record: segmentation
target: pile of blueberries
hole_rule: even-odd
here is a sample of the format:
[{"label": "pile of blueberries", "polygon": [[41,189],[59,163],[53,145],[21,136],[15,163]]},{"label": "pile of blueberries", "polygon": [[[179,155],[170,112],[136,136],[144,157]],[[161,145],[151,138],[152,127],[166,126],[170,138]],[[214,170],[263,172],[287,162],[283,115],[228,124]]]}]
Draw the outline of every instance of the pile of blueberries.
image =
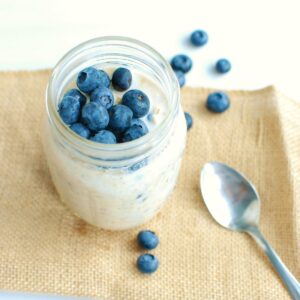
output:
[{"label": "pile of blueberries", "polygon": [[[193,64],[191,58],[185,54],[178,54],[172,58],[170,63],[177,77],[180,87],[184,86],[186,82],[185,74],[187,74],[192,68]],[[219,113],[223,112],[229,108],[230,104],[229,97],[225,93],[221,92],[216,92],[208,95],[207,99],[206,104],[207,109],[213,112]],[[208,34],[203,30],[195,30],[190,36],[190,42],[193,46],[197,47],[201,47],[208,43]],[[231,64],[229,60],[225,58],[222,58],[216,61],[215,70],[217,73],[224,74],[231,70]],[[193,122],[192,117],[187,111],[185,114],[188,130],[192,127]]]},{"label": "pile of blueberries", "polygon": [[[112,144],[128,142],[139,138],[148,133],[148,128],[141,118],[148,114],[150,107],[150,102],[148,96],[143,92],[136,89],[128,90],[132,82],[132,75],[129,69],[123,68],[119,68],[114,71],[111,81],[106,72],[92,67],[87,67],[78,74],[76,82],[78,89],[74,88],[65,93],[58,107],[59,114],[63,121],[75,132],[82,137],[100,143]],[[121,104],[116,104],[112,90],[110,87],[110,82],[115,90],[125,92],[122,97]],[[89,96],[89,101],[86,100]]]}]

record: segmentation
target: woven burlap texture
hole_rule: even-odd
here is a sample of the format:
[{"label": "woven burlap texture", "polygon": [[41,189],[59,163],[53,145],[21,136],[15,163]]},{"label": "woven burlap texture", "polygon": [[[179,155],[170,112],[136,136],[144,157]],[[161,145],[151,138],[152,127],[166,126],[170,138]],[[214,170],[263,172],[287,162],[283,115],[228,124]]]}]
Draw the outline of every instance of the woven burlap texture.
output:
[{"label": "woven burlap texture", "polygon": [[[287,292],[265,256],[252,239],[245,234],[228,231],[215,223],[209,214],[199,193],[199,172],[205,162],[215,160],[227,163],[244,173],[256,186],[262,199],[261,230],[296,277],[300,278],[299,260],[300,246],[300,200],[299,196],[300,148],[300,104],[290,100],[271,87],[256,91],[228,91],[231,99],[231,108],[223,114],[212,114],[205,109],[205,100],[210,90],[199,88],[184,88],[182,92],[182,102],[185,110],[192,114],[194,121],[193,128],[189,131],[187,145],[179,180],[175,191],[160,213],[150,222],[136,229],[120,232],[104,231],[88,225],[76,217],[61,203],[50,178],[41,144],[41,128],[45,89],[49,75],[48,71],[31,72],[9,72],[0,74],[0,97],[1,101],[0,118],[0,156],[1,160],[0,199],[0,289],[60,294],[93,296],[102,299],[289,299]],[[160,239],[160,245],[153,252],[160,259],[160,269],[150,276],[140,274],[135,267],[136,258],[144,252],[136,244],[136,235],[142,227],[156,231]]]}]

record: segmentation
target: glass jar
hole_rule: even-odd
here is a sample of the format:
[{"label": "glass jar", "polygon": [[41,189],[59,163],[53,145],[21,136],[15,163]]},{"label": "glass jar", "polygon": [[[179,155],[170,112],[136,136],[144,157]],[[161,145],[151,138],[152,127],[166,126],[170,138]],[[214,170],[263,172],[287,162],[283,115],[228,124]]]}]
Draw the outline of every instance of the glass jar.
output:
[{"label": "glass jar", "polygon": [[[179,171],[186,140],[186,124],[180,101],[180,92],[177,80],[167,61],[157,52],[147,45],[139,41],[123,37],[104,37],[94,39],[79,45],[66,54],[58,63],[54,69],[49,81],[46,94],[46,115],[43,136],[44,149],[53,181],[62,200],[74,213],[89,223],[104,229],[120,230],[134,227],[144,223],[156,214],[174,189]],[[64,93],[74,81],[79,71],[89,66],[95,66],[104,70],[107,65],[117,67],[123,66],[130,69],[134,68],[152,80],[164,91],[168,104],[167,114],[160,124],[143,137],[130,142],[118,144],[100,144],[82,138],[72,131],[61,119],[57,111],[59,101]]]}]

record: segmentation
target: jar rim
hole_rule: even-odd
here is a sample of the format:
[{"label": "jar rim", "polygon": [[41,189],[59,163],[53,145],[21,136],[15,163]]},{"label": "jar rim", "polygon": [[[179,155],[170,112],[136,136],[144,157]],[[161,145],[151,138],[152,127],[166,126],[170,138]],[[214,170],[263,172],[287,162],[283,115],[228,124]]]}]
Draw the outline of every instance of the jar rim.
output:
[{"label": "jar rim", "polygon": [[[167,127],[170,126],[178,109],[180,101],[180,89],[176,76],[167,60],[157,51],[147,44],[138,40],[132,38],[120,36],[105,36],[88,40],[76,46],[67,52],[58,62],[54,68],[49,80],[46,92],[46,106],[48,118],[50,121],[63,136],[67,141],[77,148],[81,147],[85,148],[90,157],[97,157],[99,153],[114,153],[115,160],[118,156],[117,153],[120,153],[124,155],[124,159],[129,158],[125,153],[134,149],[140,149],[139,152],[144,153],[147,147],[142,147],[148,144],[156,145],[155,139],[160,132]],[[167,115],[160,124],[147,134],[133,141],[124,143],[108,144],[96,143],[87,139],[82,138],[69,128],[60,117],[57,109],[56,102],[51,100],[54,98],[53,84],[57,78],[58,74],[62,71],[67,64],[87,49],[98,46],[105,43],[117,46],[127,44],[131,47],[135,48],[138,47],[147,52],[145,53],[158,61],[160,65],[166,72],[167,77],[172,93],[169,110]]]}]

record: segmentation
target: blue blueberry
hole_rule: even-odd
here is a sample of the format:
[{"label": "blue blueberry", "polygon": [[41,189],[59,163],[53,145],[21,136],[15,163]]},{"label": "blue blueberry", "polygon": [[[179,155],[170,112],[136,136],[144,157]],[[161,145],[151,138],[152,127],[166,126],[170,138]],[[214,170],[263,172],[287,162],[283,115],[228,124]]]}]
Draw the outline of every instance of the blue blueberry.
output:
[{"label": "blue blueberry", "polygon": [[144,134],[147,134],[149,131],[147,126],[144,121],[143,121],[140,119],[134,118],[136,119],[132,119],[131,124],[131,126],[136,125],[142,128]]},{"label": "blue blueberry", "polygon": [[153,122],[154,120],[153,114],[151,113],[150,113],[147,115],[147,119],[149,122]]},{"label": "blue blueberry", "polygon": [[141,126],[137,125],[133,125],[125,131],[124,136],[123,134],[122,142],[127,142],[135,140],[145,135],[144,129]]},{"label": "blue blueberry", "polygon": [[131,71],[125,68],[119,68],[115,70],[112,77],[112,84],[115,89],[119,91],[124,91],[130,88],[132,81],[132,76]]},{"label": "blue blueberry", "polygon": [[78,99],[80,102],[81,107],[83,107],[85,105],[86,101],[86,96],[81,93],[78,89],[74,88],[73,88],[69,90],[64,94],[64,97],[69,96],[71,96]]},{"label": "blue blueberry", "polygon": [[65,123],[70,125],[77,122],[79,120],[80,116],[80,101],[76,98],[69,96],[65,96],[61,101],[58,106],[58,111],[60,116]]},{"label": "blue blueberry", "polygon": [[185,117],[187,126],[188,131],[192,126],[193,124],[193,120],[192,117],[188,112],[184,112]]},{"label": "blue blueberry", "polygon": [[230,104],[230,102],[229,98],[225,93],[221,92],[217,92],[209,94],[207,99],[206,106],[210,111],[218,113],[221,113],[225,111],[229,108]]},{"label": "blue blueberry", "polygon": [[92,91],[90,98],[90,101],[95,102],[103,106],[107,109],[108,109],[113,106],[114,102],[114,98],[113,94],[110,89],[102,86],[99,87]]},{"label": "blue blueberry", "polygon": [[146,249],[151,250],[156,248],[159,242],[158,236],[152,231],[148,230],[144,230],[144,231],[139,232],[137,239],[140,246]]},{"label": "blue blueberry", "polygon": [[140,169],[148,164],[148,160],[146,157],[145,159],[130,166],[128,169],[130,172],[134,172]]},{"label": "blue blueberry", "polygon": [[219,59],[216,64],[215,67],[216,71],[223,74],[229,72],[231,69],[231,64],[229,60],[225,59]]},{"label": "blue blueberry", "polygon": [[186,81],[185,76],[185,74],[181,71],[175,71],[175,74],[178,80],[180,87],[183,87],[184,86]]},{"label": "blue blueberry", "polygon": [[76,124],[72,124],[70,127],[72,130],[82,137],[87,139],[89,138],[91,133],[90,132],[90,131],[86,126],[81,123],[74,123]]},{"label": "blue blueberry", "polygon": [[90,130],[94,131],[98,131],[102,129],[106,128],[109,122],[109,115],[107,109],[103,106],[95,102],[89,102],[83,107],[82,112],[82,121]]},{"label": "blue blueberry", "polygon": [[149,99],[147,95],[141,91],[136,89],[134,90],[130,90],[123,95],[122,100],[122,104],[127,106],[132,110],[134,119],[135,118],[140,118],[146,115],[149,111],[150,107],[150,103]]},{"label": "blue blueberry", "polygon": [[77,79],[77,85],[80,90],[85,93],[89,93],[91,92],[100,85],[100,74],[98,70],[96,68],[92,67],[89,67],[79,72]]},{"label": "blue blueberry", "polygon": [[117,142],[116,137],[111,131],[105,130],[101,130],[94,136],[89,139],[91,140],[99,143],[112,144],[116,144]]},{"label": "blue blueberry", "polygon": [[186,55],[182,54],[181,54],[174,56],[171,61],[171,65],[173,69],[173,70],[178,71],[182,71],[180,72],[186,73],[190,71],[192,67],[192,61],[190,57]]},{"label": "blue blueberry", "polygon": [[191,43],[195,46],[199,47],[205,45],[208,41],[208,37],[207,33],[203,30],[196,30],[191,34],[190,39]]},{"label": "blue blueberry", "polygon": [[101,70],[97,70],[99,75],[99,88],[100,86],[104,87],[109,88],[110,84],[110,79],[108,75],[105,71]]},{"label": "blue blueberry", "polygon": [[159,265],[159,261],[158,260],[154,255],[148,254],[144,254],[140,256],[139,256],[137,260],[137,266],[139,270],[143,273],[147,273],[149,274],[154,272],[158,269]]},{"label": "blue blueberry", "polygon": [[110,108],[109,111],[109,118],[110,116],[109,124],[109,128],[113,130],[114,132],[119,133],[123,132],[128,128],[131,126],[132,116],[133,118],[133,113],[130,108],[124,105],[120,104],[119,105],[115,105]]}]

